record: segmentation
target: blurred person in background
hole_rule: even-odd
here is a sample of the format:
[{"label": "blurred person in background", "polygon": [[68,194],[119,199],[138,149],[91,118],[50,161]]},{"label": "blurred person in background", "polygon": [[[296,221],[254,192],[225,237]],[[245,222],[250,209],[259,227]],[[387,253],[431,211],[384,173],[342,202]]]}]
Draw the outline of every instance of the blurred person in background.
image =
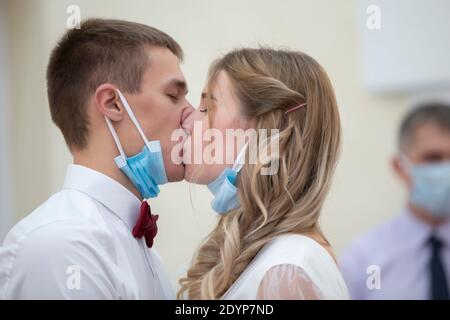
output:
[{"label": "blurred person in background", "polygon": [[392,162],[393,169],[408,190],[409,197],[402,212],[395,218],[352,243],[344,253],[340,262],[343,274],[353,299],[449,299],[450,277],[450,103],[436,100],[421,104],[415,108],[404,118],[399,131],[398,152]]}]

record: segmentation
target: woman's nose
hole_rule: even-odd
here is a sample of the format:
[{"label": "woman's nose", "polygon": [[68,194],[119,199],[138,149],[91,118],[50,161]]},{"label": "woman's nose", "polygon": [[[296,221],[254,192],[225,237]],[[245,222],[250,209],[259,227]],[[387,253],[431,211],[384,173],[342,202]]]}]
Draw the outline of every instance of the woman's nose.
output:
[{"label": "woman's nose", "polygon": [[204,115],[200,112],[199,111],[192,108],[189,113],[184,119],[182,122],[182,128],[186,130],[190,134],[192,134],[193,129],[195,121],[201,120],[202,119]]}]

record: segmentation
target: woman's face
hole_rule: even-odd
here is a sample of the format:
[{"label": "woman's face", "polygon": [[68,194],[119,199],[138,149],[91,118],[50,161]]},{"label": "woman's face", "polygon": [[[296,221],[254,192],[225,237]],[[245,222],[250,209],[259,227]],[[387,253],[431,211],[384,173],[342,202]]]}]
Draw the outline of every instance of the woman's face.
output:
[{"label": "woman's face", "polygon": [[[235,159],[240,148],[235,137],[238,135],[241,136],[244,130],[255,127],[254,121],[243,116],[241,110],[241,105],[235,93],[230,79],[226,72],[220,70],[214,82],[211,93],[203,92],[201,97],[200,106],[185,119],[182,125],[190,134],[184,145],[183,154],[183,160],[185,164],[185,178],[187,181],[199,184],[208,184],[218,177],[223,170],[227,167],[231,167]],[[207,109],[207,105],[214,105],[213,110]]]}]

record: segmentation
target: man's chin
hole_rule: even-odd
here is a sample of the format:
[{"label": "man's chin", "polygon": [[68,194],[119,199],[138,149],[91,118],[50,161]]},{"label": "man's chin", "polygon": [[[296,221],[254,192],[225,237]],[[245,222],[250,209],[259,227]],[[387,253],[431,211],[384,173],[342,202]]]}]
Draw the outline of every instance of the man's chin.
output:
[{"label": "man's chin", "polygon": [[183,179],[188,182],[193,183],[194,177],[193,172],[194,174],[194,170],[192,170],[192,166],[188,165],[186,165],[185,168]]},{"label": "man's chin", "polygon": [[167,175],[169,183],[170,182],[178,182],[183,180],[185,176],[185,166],[183,165],[173,165],[172,167],[167,170]]},{"label": "man's chin", "polygon": [[199,167],[195,165],[186,165],[185,167],[184,176],[184,180],[190,183],[205,185],[207,184],[207,182],[202,180],[204,179],[201,174],[200,167]]}]

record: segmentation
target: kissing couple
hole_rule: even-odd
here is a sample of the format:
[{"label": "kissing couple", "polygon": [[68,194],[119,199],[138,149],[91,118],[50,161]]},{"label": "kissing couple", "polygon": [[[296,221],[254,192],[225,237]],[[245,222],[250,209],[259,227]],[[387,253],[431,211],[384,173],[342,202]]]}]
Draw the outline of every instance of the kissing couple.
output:
[{"label": "kissing couple", "polygon": [[[63,187],[10,230],[0,250],[0,299],[349,299],[348,293],[330,244],[320,228],[319,217],[331,183],[339,152],[341,129],[338,109],[333,88],[327,74],[317,61],[303,52],[265,48],[242,48],[231,51],[214,61],[209,70],[199,106],[194,108],[186,98],[188,85],[180,68],[183,57],[182,48],[171,36],[150,26],[127,21],[107,19],[88,19],[79,28],[66,31],[52,51],[47,68],[47,94],[52,120],[60,130],[73,157],[73,163],[68,167]],[[158,240],[157,216],[151,212],[152,198],[158,197],[160,185],[185,179],[191,183],[206,185],[213,195],[212,207],[217,214],[217,224],[198,248],[185,275],[180,279],[177,292],[172,288],[153,244]],[[219,137],[230,131],[246,133],[240,145]],[[214,145],[214,150],[199,161],[191,160],[197,151],[199,138],[202,150]],[[219,155],[228,154],[233,154],[230,161],[218,161]],[[175,245],[182,247],[183,239],[172,239]],[[185,133],[174,140],[174,132]]]}]

